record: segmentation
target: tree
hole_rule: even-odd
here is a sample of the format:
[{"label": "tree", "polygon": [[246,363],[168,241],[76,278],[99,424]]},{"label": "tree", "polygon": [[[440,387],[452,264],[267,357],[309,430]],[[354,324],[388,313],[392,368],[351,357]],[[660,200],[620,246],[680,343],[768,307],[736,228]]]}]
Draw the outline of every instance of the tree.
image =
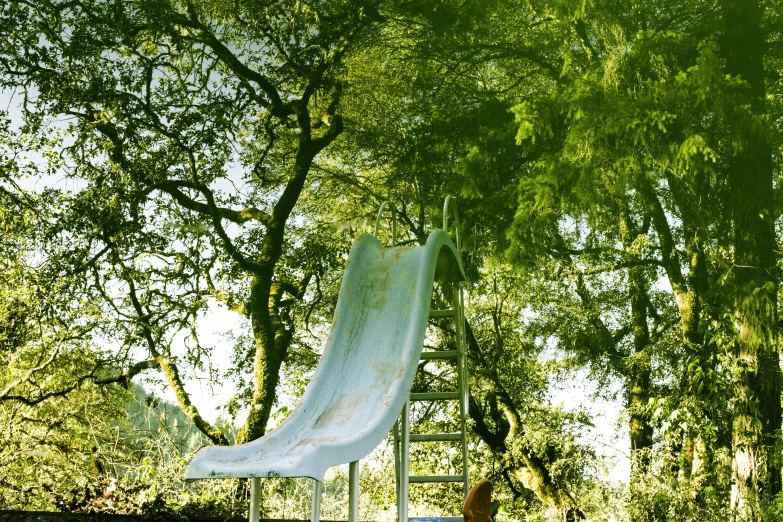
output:
[{"label": "tree", "polygon": [[[682,443],[686,452],[683,467],[695,508],[709,504],[707,484],[721,483],[721,455],[728,447],[729,433],[725,428],[733,417],[733,505],[740,519],[762,518],[760,505],[778,491],[779,472],[773,452],[780,427],[779,375],[776,349],[776,290],[774,244],[773,162],[768,143],[777,137],[765,121],[764,84],[765,25],[758,4],[691,4],[677,8],[628,5],[624,10],[598,4],[576,14],[575,37],[586,54],[581,61],[572,60],[553,96],[519,107],[520,139],[530,147],[544,140],[557,152],[542,165],[550,170],[538,178],[537,205],[543,210],[566,194],[571,195],[575,183],[584,183],[585,174],[569,175],[574,165],[613,181],[613,186],[594,185],[608,193],[623,194],[649,223],[654,236],[644,260],[660,267],[669,281],[678,313],[684,351],[679,368],[680,407],[689,419]],[[727,385],[736,370],[738,377],[732,394]],[[590,227],[598,233],[608,230],[605,224]],[[730,399],[735,411],[725,408]],[[612,208],[602,201],[600,209]],[[725,320],[733,316],[734,327]],[[524,217],[531,211],[519,209]]]},{"label": "tree", "polygon": [[732,188],[734,308],[736,331],[737,378],[734,396],[732,508],[737,511],[736,520],[763,520],[762,503],[781,492],[781,459],[779,455],[781,422],[781,386],[777,300],[779,280],[775,273],[777,262],[774,223],[780,211],[773,200],[773,163],[768,125],[763,119],[767,114],[764,57],[766,46],[762,25],[763,7],[756,1],[746,2],[727,0],[721,3],[724,26],[722,46],[726,61],[726,72],[741,81],[737,88],[727,93],[727,114],[731,119],[727,126],[731,142],[727,165],[728,180]]},{"label": "tree", "polygon": [[[340,105],[344,56],[380,17],[373,4],[280,2],[262,5],[246,1],[226,6],[218,2],[11,2],[0,7],[2,85],[21,98],[25,135],[58,134],[65,140],[46,150],[60,161],[59,172],[83,186],[68,201],[69,248],[91,254],[93,288],[118,326],[115,337],[127,355],[133,347],[148,353],[144,361],[129,361],[125,374],[132,368],[161,370],[183,409],[214,443],[227,443],[223,436],[200,415],[184,389],[181,365],[203,365],[204,348],[199,345],[193,321],[211,298],[250,318],[254,341],[243,361],[251,363],[255,382],[248,420],[238,437],[241,442],[263,435],[273,404],[281,366],[289,349],[294,329],[286,310],[301,297],[313,274],[309,266],[295,266],[295,281],[277,269],[284,252],[286,224],[305,185],[314,160],[343,130]],[[189,331],[192,347],[186,355],[175,353],[171,343],[174,334]],[[53,128],[46,125],[57,117],[63,120]]]},{"label": "tree", "polygon": [[[119,362],[110,351],[100,347],[100,330],[106,327],[105,319],[93,301],[80,270],[63,270],[64,253],[58,249],[57,211],[64,199],[53,190],[37,194],[24,191],[15,181],[15,177],[28,173],[32,167],[22,160],[30,143],[18,139],[4,121],[0,143],[0,230],[0,251],[0,339],[0,424],[3,428],[0,438],[0,505],[6,508],[51,509],[51,495],[74,487],[84,478],[99,473],[94,453],[96,445],[113,439],[114,426],[123,416],[127,391],[115,384],[124,382],[128,375],[117,371]],[[89,259],[77,259],[80,265],[89,263]]]}]

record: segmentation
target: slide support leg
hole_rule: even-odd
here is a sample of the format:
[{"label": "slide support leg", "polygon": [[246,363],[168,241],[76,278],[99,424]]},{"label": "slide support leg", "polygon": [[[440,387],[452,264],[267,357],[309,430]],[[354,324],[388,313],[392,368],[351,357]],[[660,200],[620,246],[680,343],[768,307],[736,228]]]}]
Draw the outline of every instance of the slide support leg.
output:
[{"label": "slide support leg", "polygon": [[470,491],[470,472],[467,442],[467,425],[466,421],[469,409],[469,396],[467,370],[467,356],[465,326],[464,305],[463,295],[461,286],[459,283],[454,292],[454,308],[457,312],[456,317],[456,337],[458,356],[458,366],[457,370],[460,396],[460,430],[462,434],[461,446],[464,482],[463,483],[463,493],[465,499]]},{"label": "slide support leg", "polygon": [[394,456],[395,478],[395,488],[396,498],[399,498],[401,482],[401,475],[400,471],[401,467],[400,460],[400,451],[401,437],[400,422],[399,419],[395,422],[393,429],[393,450]]},{"label": "slide support leg", "polygon": [[348,522],[358,522],[359,502],[359,460],[349,463],[349,505]]},{"label": "slide support leg", "polygon": [[248,517],[249,522],[258,522],[260,513],[260,478],[251,478],[251,491],[250,495],[249,518]]},{"label": "slide support leg", "polygon": [[409,456],[410,434],[409,418],[410,416],[410,402],[408,399],[404,406],[401,417],[400,436],[400,448],[399,487],[397,500],[398,504],[398,522],[408,522],[408,504],[409,474]]},{"label": "slide support leg", "polygon": [[322,495],[323,486],[322,482],[317,480],[313,479],[312,488],[312,499],[311,518],[311,522],[319,522],[320,518],[321,497]]}]

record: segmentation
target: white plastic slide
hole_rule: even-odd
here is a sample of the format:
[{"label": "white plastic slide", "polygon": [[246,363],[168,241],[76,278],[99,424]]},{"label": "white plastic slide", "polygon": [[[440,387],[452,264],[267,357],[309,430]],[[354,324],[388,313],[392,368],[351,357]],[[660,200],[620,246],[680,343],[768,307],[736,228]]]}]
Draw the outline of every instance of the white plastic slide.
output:
[{"label": "white plastic slide", "polygon": [[320,362],[299,405],[280,426],[260,439],[241,445],[227,447],[215,446],[204,447],[195,454],[185,479],[217,478],[306,477],[321,481],[329,467],[360,460],[379,445],[391,430],[407,399],[418,365],[426,331],[434,280],[458,281],[465,277],[456,247],[442,229],[431,233],[425,246],[384,248],[371,234],[362,235],[355,241],[349,256],[330,333]]}]

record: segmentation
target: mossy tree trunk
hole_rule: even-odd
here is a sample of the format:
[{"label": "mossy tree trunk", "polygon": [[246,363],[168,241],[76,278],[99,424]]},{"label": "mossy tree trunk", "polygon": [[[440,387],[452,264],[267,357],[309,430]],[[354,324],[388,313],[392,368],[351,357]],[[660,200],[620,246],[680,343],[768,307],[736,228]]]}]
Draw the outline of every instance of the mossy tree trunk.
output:
[{"label": "mossy tree trunk", "polygon": [[774,222],[776,218],[773,197],[773,163],[766,133],[764,67],[765,44],[761,27],[762,8],[757,0],[723,0],[722,5],[724,32],[722,46],[726,60],[726,72],[746,82],[728,97],[727,113],[730,117],[731,147],[728,168],[734,223],[733,243],[734,319],[737,331],[733,435],[733,479],[731,501],[737,521],[763,521],[762,503],[781,491],[781,463],[775,451],[780,439],[781,417],[781,374],[778,351],[777,302],[778,282],[773,272],[776,263]]},{"label": "mossy tree trunk", "polygon": [[631,219],[629,208],[621,203],[619,224],[626,261],[629,266],[627,274],[628,280],[628,295],[630,307],[630,325],[633,341],[633,351],[625,360],[626,399],[629,418],[629,427],[631,458],[631,468],[629,489],[631,493],[631,515],[634,520],[650,520],[647,498],[638,494],[643,490],[650,464],[650,453],[653,443],[653,428],[651,422],[650,408],[652,367],[649,319],[650,308],[649,303],[649,276],[641,262],[641,253],[637,240],[649,230],[650,219],[645,216],[641,228]]}]

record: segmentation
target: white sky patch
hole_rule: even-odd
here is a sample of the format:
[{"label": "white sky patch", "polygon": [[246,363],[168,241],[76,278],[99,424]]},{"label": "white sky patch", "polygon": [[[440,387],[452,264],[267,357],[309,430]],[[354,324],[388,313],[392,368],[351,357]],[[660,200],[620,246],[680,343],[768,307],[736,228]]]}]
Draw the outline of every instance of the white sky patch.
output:
[{"label": "white sky patch", "polygon": [[[605,476],[599,477],[614,483],[627,483],[630,475],[629,433],[628,428],[621,420],[624,409],[622,397],[622,384],[618,379],[600,385],[591,378],[587,369],[575,371],[572,378],[551,385],[549,390],[551,405],[556,406],[560,405],[564,410],[572,412],[587,412],[596,427],[584,431],[579,440],[582,444],[593,447],[597,457],[605,463]],[[615,397],[610,399],[605,397]]]},{"label": "white sky patch", "polygon": [[[197,329],[201,345],[211,348],[206,366],[214,368],[218,375],[223,375],[231,366],[231,356],[234,348],[224,334],[232,330],[237,335],[247,327],[246,320],[223,306],[212,302],[207,313],[198,317]],[[209,422],[214,424],[223,413],[223,408],[237,393],[236,384],[229,380],[221,379],[213,383],[206,373],[184,374],[185,388],[200,414]],[[148,378],[139,380],[144,388],[163,400],[177,404],[176,397],[169,386]],[[236,427],[243,425],[249,411],[244,408],[239,411],[235,423]],[[160,377],[157,373],[153,377]]]}]

